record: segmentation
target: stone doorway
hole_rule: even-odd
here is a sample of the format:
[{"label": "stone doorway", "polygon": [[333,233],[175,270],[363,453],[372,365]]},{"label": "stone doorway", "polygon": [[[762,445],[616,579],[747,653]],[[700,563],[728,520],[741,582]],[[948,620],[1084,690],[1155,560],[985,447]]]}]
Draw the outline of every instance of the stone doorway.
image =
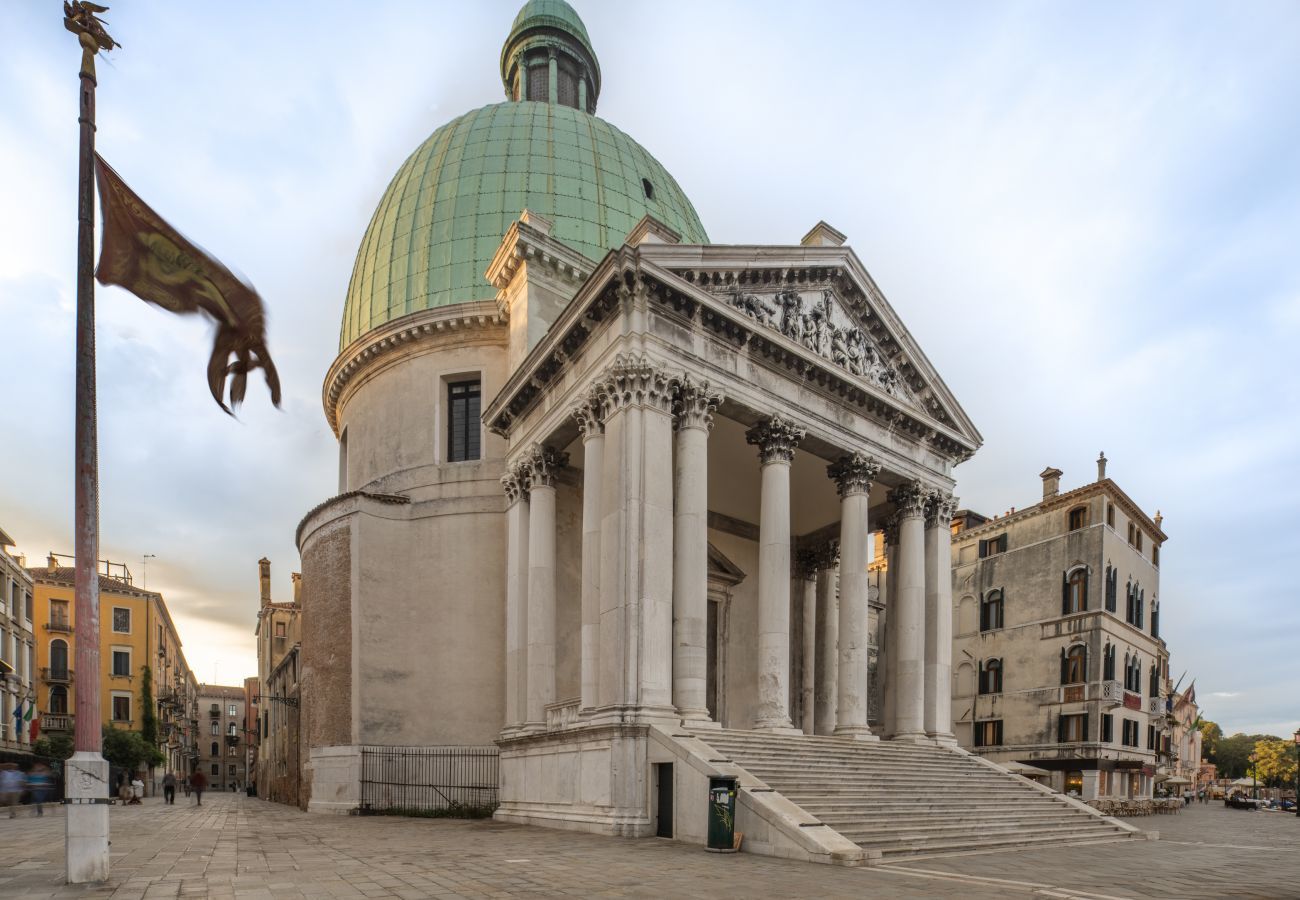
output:
[{"label": "stone doorway", "polygon": [[726,705],[727,685],[727,657],[729,614],[733,588],[745,579],[745,573],[710,543],[708,549],[708,605],[706,629],[706,704],[711,720],[729,728]]}]

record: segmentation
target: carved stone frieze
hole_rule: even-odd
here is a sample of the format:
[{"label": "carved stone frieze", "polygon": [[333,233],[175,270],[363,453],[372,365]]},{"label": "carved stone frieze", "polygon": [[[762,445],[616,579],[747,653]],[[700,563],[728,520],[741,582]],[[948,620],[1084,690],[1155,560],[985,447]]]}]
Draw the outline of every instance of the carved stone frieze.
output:
[{"label": "carved stone frieze", "polygon": [[680,380],[656,361],[644,355],[619,354],[594,387],[607,415],[627,406],[638,405],[656,409],[665,412],[671,412],[675,384]]},{"label": "carved stone frieze", "polygon": [[557,473],[566,466],[569,458],[568,454],[546,445],[536,444],[527,450],[520,464],[528,469],[529,491],[539,487],[555,487]]},{"label": "carved stone frieze", "polygon": [[863,454],[856,452],[841,458],[827,467],[828,476],[836,482],[838,492],[841,497],[857,493],[869,493],[873,481],[881,469],[881,465],[873,459]]},{"label": "carved stone frieze", "polygon": [[604,433],[604,421],[605,413],[604,404],[597,390],[593,388],[583,400],[573,408],[571,412],[585,441],[590,438]]},{"label": "carved stone frieze", "polygon": [[721,393],[712,389],[708,381],[697,381],[685,374],[677,384],[673,399],[672,409],[675,429],[700,428],[708,431],[712,429],[714,412],[723,399]]},{"label": "carved stone frieze", "polygon": [[912,481],[899,486],[890,493],[889,498],[896,506],[898,517],[903,518],[919,517],[924,516],[931,489],[919,481]]},{"label": "carved stone frieze", "polygon": [[806,434],[805,430],[777,414],[758,423],[746,432],[746,442],[758,446],[760,461],[764,464],[776,462],[790,463],[793,459],[795,449]]}]

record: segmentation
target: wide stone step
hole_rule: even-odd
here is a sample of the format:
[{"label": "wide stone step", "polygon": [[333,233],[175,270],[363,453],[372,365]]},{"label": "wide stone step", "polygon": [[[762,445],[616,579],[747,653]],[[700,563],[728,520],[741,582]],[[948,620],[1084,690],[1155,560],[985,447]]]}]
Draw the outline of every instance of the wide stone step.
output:
[{"label": "wide stone step", "polygon": [[1020,833],[1001,835],[987,835],[968,831],[959,836],[917,836],[906,838],[900,837],[885,841],[873,840],[870,835],[843,835],[865,848],[880,850],[883,857],[941,852],[958,852],[970,850],[1021,847],[1091,841],[1106,838],[1091,829],[1060,830],[1062,831]]},{"label": "wide stone step", "polygon": [[995,829],[1031,831],[1071,826],[1100,828],[1113,831],[1113,826],[1102,823],[1095,823],[1082,816],[1067,815],[1025,816],[946,816],[938,815],[879,817],[864,816],[859,813],[848,812],[837,814],[816,814],[816,820],[844,834],[868,830],[881,835],[914,829],[927,830],[945,829],[956,830],[970,829],[977,825],[981,832]]},{"label": "wide stone step", "polygon": [[[968,823],[931,822],[927,823],[872,824],[855,827],[850,825],[840,828],[828,822],[836,830],[853,840],[875,843],[907,841],[945,837],[963,837],[974,833]],[[1028,826],[1015,823],[988,823],[977,830],[979,838],[1003,838],[1011,836],[1040,836],[1049,834],[1082,833],[1114,833],[1117,829],[1104,823],[1094,824],[1087,822],[1068,821]]]},{"label": "wide stone step", "polygon": [[1057,804],[1017,804],[1010,806],[1005,804],[975,803],[955,805],[948,803],[915,803],[883,801],[848,801],[809,796],[799,797],[789,794],[783,795],[804,809],[821,817],[829,815],[855,814],[870,818],[901,816],[960,815],[995,817],[1011,815],[1023,816],[1036,815],[1084,815],[1088,814]]}]

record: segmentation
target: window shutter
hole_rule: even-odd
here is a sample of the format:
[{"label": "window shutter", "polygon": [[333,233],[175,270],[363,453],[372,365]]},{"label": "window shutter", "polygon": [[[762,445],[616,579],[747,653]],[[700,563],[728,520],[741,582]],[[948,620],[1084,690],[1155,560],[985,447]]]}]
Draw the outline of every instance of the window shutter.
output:
[{"label": "window shutter", "polygon": [[988,541],[983,539],[979,541],[978,550],[978,554],[979,558],[985,558],[987,555]]},{"label": "window shutter", "polygon": [[1068,575],[1063,572],[1062,579],[1062,602],[1061,612],[1064,616],[1069,613],[1069,592]]},{"label": "window shutter", "polygon": [[1085,742],[1089,740],[1090,734],[1089,730],[1090,720],[1090,713],[1084,712],[1082,719],[1082,727],[1081,740]]},{"label": "window shutter", "polygon": [[983,724],[977,721],[973,725],[973,734],[974,738],[973,745],[978,748],[983,746]]},{"label": "window shutter", "polygon": [[1058,715],[1058,725],[1057,732],[1058,742],[1065,742],[1066,738],[1066,717],[1063,715]]},{"label": "window shutter", "polygon": [[1068,683],[1068,662],[1065,649],[1063,647],[1060,652],[1060,682],[1063,686]]},{"label": "window shutter", "polygon": [[1087,611],[1089,607],[1089,600],[1088,596],[1089,586],[1089,581],[1088,572],[1085,570],[1083,574],[1082,587],[1082,610]]}]

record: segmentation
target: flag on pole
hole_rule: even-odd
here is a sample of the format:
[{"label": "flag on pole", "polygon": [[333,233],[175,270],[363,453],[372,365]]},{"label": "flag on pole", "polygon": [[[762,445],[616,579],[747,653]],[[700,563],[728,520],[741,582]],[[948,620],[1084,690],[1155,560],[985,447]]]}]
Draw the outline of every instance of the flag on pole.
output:
[{"label": "flag on pole", "polygon": [[248,372],[262,367],[274,406],[280,406],[281,393],[278,375],[265,344],[265,309],[258,292],[210,255],[184,237],[137,196],[97,153],[95,165],[103,219],[103,235],[100,259],[95,274],[100,284],[121,286],[142,299],[177,314],[206,312],[218,325],[207,373],[211,394],[225,412],[232,413],[225,402],[226,378],[233,375],[228,393],[233,407],[243,402]]},{"label": "flag on pole", "polygon": [[29,699],[28,703],[29,703],[27,710],[24,716],[24,721],[28,722],[32,721],[36,705],[34,701]]}]

